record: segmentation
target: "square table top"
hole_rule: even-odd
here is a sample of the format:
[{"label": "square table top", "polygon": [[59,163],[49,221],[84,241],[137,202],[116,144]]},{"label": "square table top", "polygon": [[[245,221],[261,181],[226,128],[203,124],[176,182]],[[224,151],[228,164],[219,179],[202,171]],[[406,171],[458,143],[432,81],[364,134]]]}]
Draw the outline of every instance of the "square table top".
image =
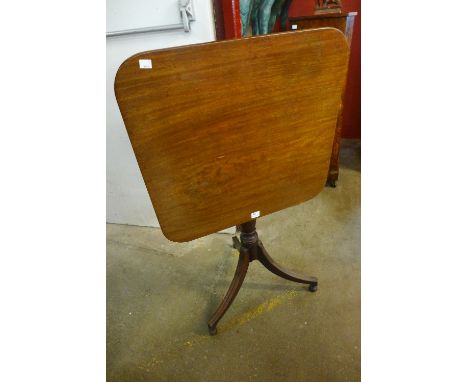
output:
[{"label": "square table top", "polygon": [[140,53],[128,58],[119,68],[115,81],[116,98],[147,189],[164,235],[172,241],[188,241],[303,202],[317,195],[325,185],[338,115],[340,110],[348,63],[348,46],[342,32],[332,28],[323,28],[157,50]]}]

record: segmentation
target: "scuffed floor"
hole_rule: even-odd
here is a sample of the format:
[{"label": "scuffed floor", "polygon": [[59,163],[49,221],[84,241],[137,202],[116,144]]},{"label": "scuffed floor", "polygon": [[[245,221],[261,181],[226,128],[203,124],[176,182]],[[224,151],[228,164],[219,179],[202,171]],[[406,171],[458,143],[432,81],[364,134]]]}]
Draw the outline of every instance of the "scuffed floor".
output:
[{"label": "scuffed floor", "polygon": [[344,140],[341,155],[340,177],[336,189],[326,188],[315,198],[305,203],[258,219],[257,226],[259,236],[271,256],[282,265],[292,270],[319,277],[319,290],[315,293],[308,292],[306,285],[290,282],[270,273],[258,262],[251,263],[244,283],[235,301],[218,326],[218,336],[209,336],[206,323],[223,297],[234,274],[239,253],[231,247],[231,235],[215,234],[187,243],[173,243],[164,238],[160,229],[107,224],[107,378],[113,382],[154,381],[331,381],[360,381],[360,141]]}]

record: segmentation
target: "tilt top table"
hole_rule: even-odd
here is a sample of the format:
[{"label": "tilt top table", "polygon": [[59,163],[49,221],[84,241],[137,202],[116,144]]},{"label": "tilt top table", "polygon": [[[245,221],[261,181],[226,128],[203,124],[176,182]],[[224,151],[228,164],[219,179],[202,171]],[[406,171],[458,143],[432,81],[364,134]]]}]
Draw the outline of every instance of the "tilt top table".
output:
[{"label": "tilt top table", "polygon": [[269,256],[258,237],[255,228],[256,218],[303,202],[317,195],[326,183],[337,119],[340,111],[348,61],[348,46],[343,33],[331,27],[172,48],[139,53],[127,59],[119,68],[115,81],[115,95],[139,166],[163,233],[170,240],[180,242],[192,240],[235,225],[240,226],[240,241],[234,236],[233,243],[240,253],[235,277],[223,301],[208,324],[211,335],[215,334],[217,324],[234,299],[244,279],[250,261],[257,259],[270,271],[286,279],[310,285],[311,292],[317,289],[317,278],[299,275],[282,268]]}]

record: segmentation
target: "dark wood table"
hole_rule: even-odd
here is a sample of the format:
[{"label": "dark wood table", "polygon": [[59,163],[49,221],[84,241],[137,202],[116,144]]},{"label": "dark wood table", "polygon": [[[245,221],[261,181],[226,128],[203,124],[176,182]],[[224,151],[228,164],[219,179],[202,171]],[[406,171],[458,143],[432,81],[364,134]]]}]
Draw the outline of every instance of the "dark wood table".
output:
[{"label": "dark wood table", "polygon": [[276,34],[144,52],[132,56],[121,65],[115,78],[115,94],[146,186],[164,235],[170,240],[179,242],[192,240],[235,225],[241,226],[240,242],[236,236],[232,242],[240,252],[236,274],[225,298],[209,322],[210,333],[215,334],[217,324],[237,294],[251,261],[258,260],[273,273],[290,280],[307,284],[312,292],[317,289],[317,278],[295,274],[281,267],[268,255],[256,233],[254,219],[306,201],[317,195],[326,183],[338,115],[340,110],[348,63],[348,46],[344,35],[336,29],[325,29]]}]

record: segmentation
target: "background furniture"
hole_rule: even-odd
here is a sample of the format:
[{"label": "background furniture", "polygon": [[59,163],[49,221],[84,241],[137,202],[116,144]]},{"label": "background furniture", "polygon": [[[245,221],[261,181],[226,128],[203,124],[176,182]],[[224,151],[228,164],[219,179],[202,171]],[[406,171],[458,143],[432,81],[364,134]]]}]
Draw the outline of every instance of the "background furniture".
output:
[{"label": "background furniture", "polygon": [[298,275],[279,266],[268,256],[255,231],[255,218],[307,201],[320,192],[326,181],[341,99],[345,83],[348,60],[348,46],[342,33],[330,28],[241,39],[145,52],[130,57],[119,68],[115,82],[115,93],[135,154],[164,235],[172,241],[189,241],[234,225],[241,225],[240,241],[234,238],[234,244],[240,251],[239,263],[234,280],[225,298],[209,323],[210,333],[215,334],[217,324],[237,294],[250,262],[257,259],[272,272],[290,280],[308,284],[313,292],[318,284],[315,278]]}]

